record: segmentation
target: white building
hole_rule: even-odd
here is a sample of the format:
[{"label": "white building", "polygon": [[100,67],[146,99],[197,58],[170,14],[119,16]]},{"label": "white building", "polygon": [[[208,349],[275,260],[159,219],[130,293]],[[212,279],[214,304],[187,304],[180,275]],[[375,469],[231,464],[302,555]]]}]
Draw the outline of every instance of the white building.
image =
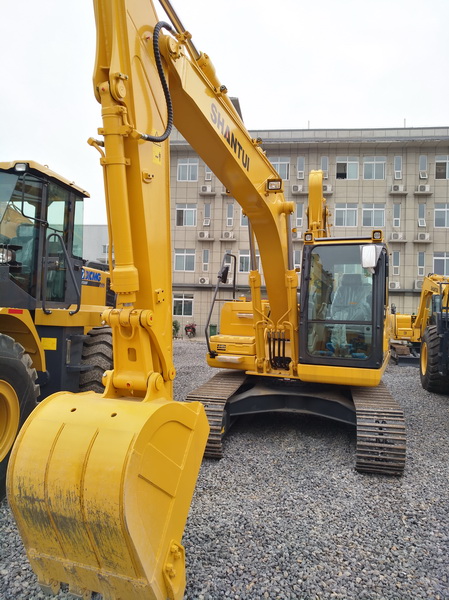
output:
[{"label": "white building", "polygon": [[[262,137],[264,150],[284,181],[286,199],[294,201],[296,206],[293,224],[298,228],[294,238],[294,264],[299,267],[302,244],[301,239],[307,225],[305,217],[309,170],[322,169],[325,174],[325,195],[331,213],[332,235],[338,237],[368,235],[373,228],[383,229],[390,248],[390,302],[395,303],[399,311],[412,312],[416,310],[422,277],[429,272],[449,274],[449,127],[430,128],[250,131],[251,137]],[[236,256],[231,261],[231,272],[235,273],[239,294],[248,292],[247,278],[249,270],[249,243],[247,222],[237,202],[229,195],[215,176],[176,130],[171,137],[171,182],[174,316],[182,325],[194,320],[201,335],[204,329],[219,268],[226,252]],[[85,257],[95,260],[107,257],[107,233],[91,233],[97,226],[86,226]],[[211,323],[218,324],[218,312],[214,313]]]}]

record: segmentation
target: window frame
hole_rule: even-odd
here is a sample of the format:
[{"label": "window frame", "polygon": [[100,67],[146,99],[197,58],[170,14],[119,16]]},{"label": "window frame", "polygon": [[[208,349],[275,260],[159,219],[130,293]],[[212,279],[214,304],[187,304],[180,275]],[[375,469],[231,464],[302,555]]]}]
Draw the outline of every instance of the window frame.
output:
[{"label": "window frame", "polygon": [[[283,181],[288,181],[290,177],[290,157],[282,156],[276,156],[272,157],[269,157],[270,162],[277,172],[280,177]],[[285,177],[283,172],[285,166]]]},{"label": "window frame", "polygon": [[[379,228],[385,227],[385,203],[362,203],[362,227]],[[371,215],[370,223],[365,223],[365,216]],[[380,214],[382,217],[381,222],[376,222],[376,218]]]},{"label": "window frame", "polygon": [[[178,158],[177,169],[177,182],[198,182],[199,158],[195,157],[187,157],[185,158]],[[185,169],[185,175],[182,174],[183,169]]]},{"label": "window frame", "polygon": [[[449,228],[449,203],[435,203],[434,208],[434,227],[440,229]],[[444,215],[444,225],[437,224],[437,214],[440,214],[441,211]]]},{"label": "window frame", "polygon": [[[196,254],[195,248],[175,248],[174,253],[174,272],[195,272]],[[188,265],[189,267],[188,260],[188,259],[193,257],[192,268],[186,268]],[[179,259],[183,264],[183,268],[179,268]]]},{"label": "window frame", "polygon": [[[336,180],[359,180],[360,162],[360,158],[353,156],[336,156]],[[339,165],[345,165],[345,176],[340,176],[344,173],[340,172],[339,174]],[[350,172],[350,167],[355,167],[356,176],[349,176]]]},{"label": "window frame", "polygon": [[[370,155],[363,157],[363,180],[370,181],[381,181],[385,180],[386,172],[386,166],[387,156],[382,156]],[[373,169],[370,177],[368,173],[369,169]]]},{"label": "window frame", "polygon": [[[435,160],[435,180],[445,180],[449,179],[449,155],[436,155]],[[439,165],[444,165],[444,177],[439,176],[439,171],[441,171],[441,166]]]},{"label": "window frame", "polygon": [[[358,227],[358,203],[347,202],[343,203],[336,203],[334,209],[334,227]],[[348,224],[348,216],[352,213],[355,217],[355,224]],[[337,220],[341,214],[343,223],[338,223]]]},{"label": "window frame", "polygon": [[[172,315],[174,317],[193,317],[194,293],[187,293],[173,292]],[[175,312],[175,304],[181,301],[181,312]],[[185,308],[190,302],[191,312],[186,312]]]}]

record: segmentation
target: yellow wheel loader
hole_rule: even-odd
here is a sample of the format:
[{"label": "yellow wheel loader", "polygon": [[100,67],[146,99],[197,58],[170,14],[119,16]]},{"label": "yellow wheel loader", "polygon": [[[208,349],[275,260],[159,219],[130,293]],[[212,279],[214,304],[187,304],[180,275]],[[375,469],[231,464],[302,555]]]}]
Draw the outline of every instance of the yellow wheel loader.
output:
[{"label": "yellow wheel loader", "polygon": [[[413,354],[419,355],[419,369],[421,385],[426,391],[449,394],[449,277],[437,274],[429,274],[424,278],[416,314],[392,314],[392,339],[396,341],[405,342]],[[396,358],[401,361],[401,355]]]},{"label": "yellow wheel loader", "polygon": [[[104,393],[57,393],[43,400],[23,425],[11,454],[7,480],[8,498],[33,569],[45,591],[56,594],[62,581],[76,598],[89,599],[91,591],[100,592],[106,600],[181,600],[185,587],[185,562],[182,535],[210,429],[216,437],[234,415],[230,407],[237,393],[240,414],[256,403],[257,411],[271,408],[262,398],[269,386],[277,409],[290,410],[290,399],[281,407],[277,396],[300,398],[292,409],[324,413],[340,420],[358,422],[358,469],[401,474],[405,453],[403,413],[379,382],[389,358],[388,255],[380,230],[360,240],[328,238],[327,212],[322,195],[322,173],[311,173],[308,218],[300,290],[297,271],[292,266],[292,232],[290,219],[294,206],[283,197],[283,182],[261,149],[261,140],[251,139],[206,54],[199,52],[168,0],[161,1],[171,24],[159,20],[151,0],[94,0],[98,45],[94,73],[94,93],[101,106],[100,138],[88,141],[99,153],[104,175],[110,241],[115,259],[111,275],[117,306],[104,311],[102,318],[113,331],[113,368],[103,375]],[[191,402],[173,402],[172,382],[175,376],[172,352],[169,135],[173,123],[241,205],[251,224],[253,267],[250,275],[251,301],[231,301],[224,307],[220,335],[210,338],[209,365],[226,370],[211,384]],[[263,297],[261,274],[254,266],[256,242],[262,261],[267,296]],[[218,399],[217,424],[213,421],[213,403]]]},{"label": "yellow wheel loader", "polygon": [[6,473],[9,452],[20,427],[39,401],[51,394],[62,389],[74,391],[102,388],[102,373],[112,366],[112,342],[110,329],[101,327],[101,314],[113,296],[109,289],[110,279],[107,272],[89,267],[82,258],[83,228],[83,204],[88,193],[35,161],[14,161],[0,164],[0,497],[4,497]]}]

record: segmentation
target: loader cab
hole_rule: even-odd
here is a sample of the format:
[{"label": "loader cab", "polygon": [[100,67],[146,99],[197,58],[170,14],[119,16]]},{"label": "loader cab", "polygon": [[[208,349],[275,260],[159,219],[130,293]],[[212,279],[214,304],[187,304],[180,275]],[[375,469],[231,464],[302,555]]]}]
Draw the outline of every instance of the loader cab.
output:
[{"label": "loader cab", "polygon": [[368,241],[359,240],[352,243],[323,242],[304,246],[300,300],[300,363],[369,368],[373,369],[382,367],[384,355],[384,327],[386,299],[387,252],[383,244],[373,245],[370,237],[369,242],[374,252],[375,259],[370,267],[363,266],[363,247],[368,245]]},{"label": "loader cab", "polygon": [[32,162],[0,163],[0,286],[2,305],[32,310],[38,307],[48,310],[77,303],[81,284],[83,215],[83,201],[88,195],[80,189],[61,178],[47,168]]}]

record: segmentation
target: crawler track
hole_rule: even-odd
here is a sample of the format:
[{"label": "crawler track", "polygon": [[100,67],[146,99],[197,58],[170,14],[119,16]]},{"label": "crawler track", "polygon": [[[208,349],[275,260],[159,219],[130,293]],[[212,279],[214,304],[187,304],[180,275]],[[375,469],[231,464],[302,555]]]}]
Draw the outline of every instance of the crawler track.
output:
[{"label": "crawler track", "polygon": [[228,400],[239,388],[246,378],[246,373],[239,371],[230,371],[226,372],[220,372],[213,377],[207,382],[192,392],[187,396],[186,401],[198,401],[203,403],[210,426],[210,432],[205,451],[204,456],[214,458],[222,458],[223,454],[222,449],[222,439],[225,431],[229,428],[230,424],[227,418],[226,405]]},{"label": "crawler track", "polygon": [[[401,475],[405,467],[406,441],[404,418],[403,411],[382,382],[379,386],[367,388],[361,387],[346,388],[354,405],[357,434],[356,469],[361,472],[394,475]],[[199,401],[204,405],[211,429],[204,456],[214,458],[223,457],[222,440],[233,421],[227,404],[246,380],[246,374],[238,371],[221,371],[207,382],[188,395],[186,401]]]},{"label": "crawler track", "polygon": [[356,470],[364,472],[395,475],[401,475],[405,467],[406,443],[404,416],[403,412],[396,400],[391,396],[384,384],[380,383],[378,387],[368,388],[355,387],[351,388],[353,401],[356,409],[357,423],[357,447]]}]

